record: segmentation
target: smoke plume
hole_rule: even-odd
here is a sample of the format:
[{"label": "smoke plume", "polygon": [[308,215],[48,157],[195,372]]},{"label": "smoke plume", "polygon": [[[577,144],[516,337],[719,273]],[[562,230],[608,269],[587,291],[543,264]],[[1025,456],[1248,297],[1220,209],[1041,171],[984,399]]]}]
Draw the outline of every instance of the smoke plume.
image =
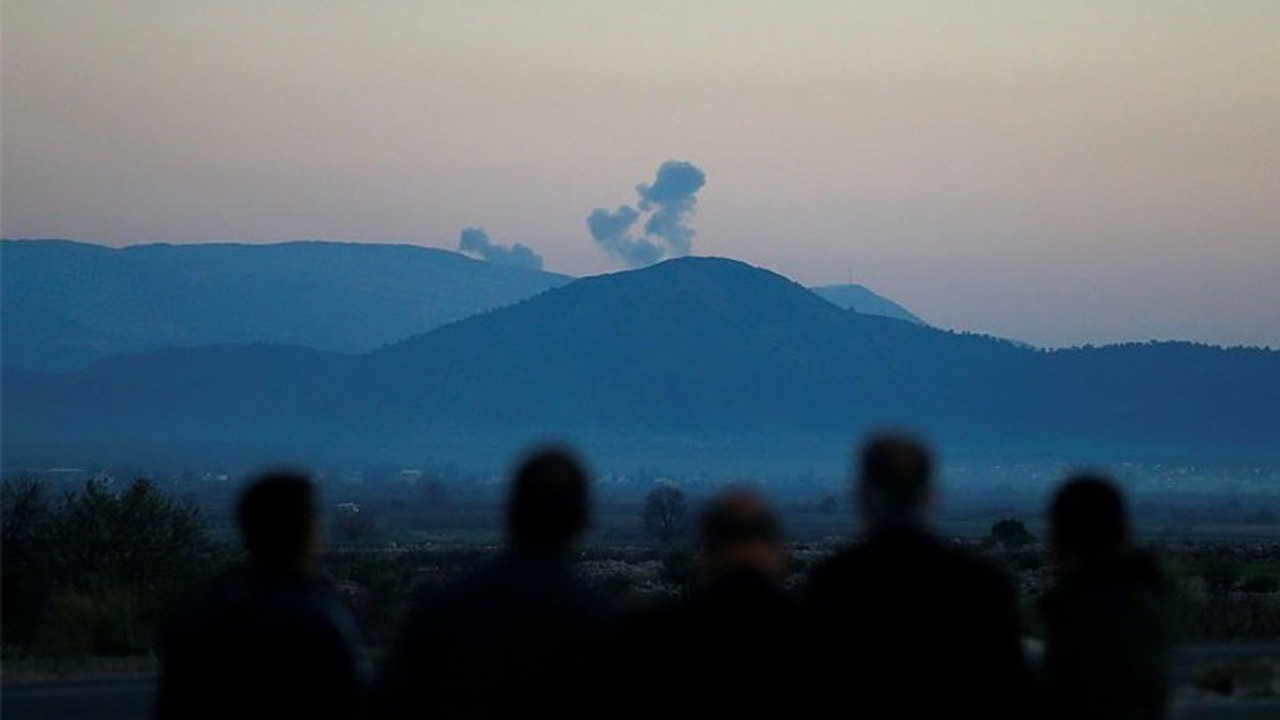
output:
[{"label": "smoke plume", "polygon": [[[612,212],[602,208],[595,209],[586,220],[592,236],[603,249],[629,267],[643,267],[667,258],[690,254],[694,231],[687,223],[695,212],[696,194],[705,184],[706,177],[703,171],[688,162],[671,160],[662,163],[652,184],[639,184],[636,189],[639,197],[636,207],[624,205]],[[649,214],[641,227],[637,229],[642,213]]]},{"label": "smoke plume", "polygon": [[460,233],[459,250],[481,258],[492,263],[529,269],[540,270],[543,265],[543,258],[528,246],[518,243],[509,247],[493,242],[483,228],[466,228]]}]

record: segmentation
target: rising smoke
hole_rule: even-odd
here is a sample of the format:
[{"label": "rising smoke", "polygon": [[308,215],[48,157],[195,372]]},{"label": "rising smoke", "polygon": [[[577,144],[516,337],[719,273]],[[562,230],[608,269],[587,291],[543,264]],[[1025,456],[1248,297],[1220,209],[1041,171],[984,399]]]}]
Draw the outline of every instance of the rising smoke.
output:
[{"label": "rising smoke", "polygon": [[518,243],[509,247],[493,242],[483,228],[466,228],[460,233],[459,250],[479,257],[492,263],[516,267],[539,270],[543,267],[543,258],[528,246]]},{"label": "rising smoke", "polygon": [[[706,177],[703,171],[688,162],[671,160],[661,164],[653,185],[641,184],[636,187],[639,198],[636,208],[625,204],[612,212],[602,208],[595,209],[586,220],[593,237],[602,248],[629,267],[644,267],[666,258],[689,255],[694,232],[687,223],[695,211],[697,192],[704,186]],[[642,213],[649,213],[640,231],[636,231]]]}]

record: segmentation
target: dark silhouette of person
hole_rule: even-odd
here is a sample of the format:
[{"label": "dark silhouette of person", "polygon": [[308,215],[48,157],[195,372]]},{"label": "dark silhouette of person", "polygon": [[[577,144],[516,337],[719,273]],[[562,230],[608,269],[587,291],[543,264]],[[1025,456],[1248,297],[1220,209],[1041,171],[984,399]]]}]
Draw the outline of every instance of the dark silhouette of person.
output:
[{"label": "dark silhouette of person", "polygon": [[1041,716],[1064,719],[1112,719],[1157,720],[1168,716],[1171,639],[1172,583],[1153,556],[1130,545],[1128,513],[1123,496],[1110,478],[1089,472],[1071,477],[1055,494],[1049,508],[1051,550],[1058,572],[1058,583],[1043,595],[1038,604],[1045,632],[1043,671],[1045,712]]},{"label": "dark silhouette of person", "polygon": [[237,518],[249,560],[220,574],[201,595],[180,610],[163,634],[160,650],[160,676],[154,716],[160,720],[200,718],[357,718],[363,716],[365,689],[358,628],[337,595],[313,575],[311,568],[319,548],[314,486],[307,474],[282,471],[262,474],[251,480],[238,499]]},{"label": "dark silhouette of person", "polygon": [[1015,588],[1009,575],[953,545],[942,542],[926,528],[934,497],[933,458],[924,444],[908,435],[882,434],[871,438],[861,449],[855,497],[868,529],[864,540],[822,562],[812,570],[806,590],[806,604],[814,614],[827,663],[824,685],[839,689],[839,699],[853,717],[952,717],[1005,718],[1022,717],[1028,700],[1029,680],[1021,644],[1021,626]]},{"label": "dark silhouette of person", "polygon": [[802,716],[811,692],[814,662],[813,627],[797,602],[782,586],[790,564],[777,516],[761,497],[743,489],[719,494],[706,505],[700,523],[700,579],[684,599],[659,608],[637,612],[623,625],[617,646],[619,695],[628,698],[623,717],[650,718],[673,714],[746,719]]},{"label": "dark silhouette of person", "polygon": [[520,718],[549,716],[574,717],[585,713],[595,699],[592,678],[607,650],[613,628],[613,609],[604,597],[580,582],[570,567],[570,548],[588,523],[588,479],[579,461],[565,449],[551,448],[534,452],[518,466],[506,509],[508,547],[498,558],[450,587],[434,590],[424,586],[413,603],[382,668],[375,687],[375,714],[384,718]]}]

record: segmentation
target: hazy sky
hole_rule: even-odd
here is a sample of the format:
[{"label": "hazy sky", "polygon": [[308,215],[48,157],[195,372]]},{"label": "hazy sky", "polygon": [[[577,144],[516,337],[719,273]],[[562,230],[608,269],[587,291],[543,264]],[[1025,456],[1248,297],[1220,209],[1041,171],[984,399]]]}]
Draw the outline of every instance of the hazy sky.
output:
[{"label": "hazy sky", "polygon": [[1010,336],[1045,345],[1174,338],[1280,347],[1280,1],[1122,2],[832,0],[828,1],[384,0],[3,0],[3,236],[62,237],[124,245],[144,242],[265,241],[305,238],[406,242],[454,249],[464,227],[484,228],[496,243],[524,243],[544,255],[548,269],[583,275],[617,267],[590,238],[585,221],[592,209],[636,202],[635,184],[651,181],[663,160],[687,160],[707,173],[693,222],[693,253],[737,257],[812,284],[860,281],[941,326]]}]

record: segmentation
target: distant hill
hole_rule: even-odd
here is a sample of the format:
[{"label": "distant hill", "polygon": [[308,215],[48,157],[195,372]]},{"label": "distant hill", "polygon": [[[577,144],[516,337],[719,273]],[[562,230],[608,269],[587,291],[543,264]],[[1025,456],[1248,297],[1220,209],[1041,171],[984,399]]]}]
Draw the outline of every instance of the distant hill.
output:
[{"label": "distant hill", "polygon": [[3,302],[3,364],[37,370],[70,370],[107,356],[173,347],[229,343],[269,342],[351,353],[365,352],[488,309],[503,306],[570,281],[566,276],[478,261],[453,252],[407,245],[324,242],[293,242],[263,245],[242,244],[140,245],[117,249],[72,241],[0,241],[0,298]]},{"label": "distant hill", "polygon": [[[0,241],[0,297],[3,301],[3,365],[34,370],[70,370],[105,357],[169,348],[232,343],[270,343],[349,353],[367,352],[488,309],[504,306],[571,281],[568,276],[482,262],[457,253],[415,246],[311,241],[270,244],[156,244],[116,248],[62,240]],[[835,304],[864,313],[922,322],[900,306],[855,284],[813,289]]]},{"label": "distant hill", "polygon": [[540,439],[559,438],[574,442],[603,465],[711,467],[732,471],[843,465],[851,438],[871,427],[891,425],[916,429],[952,449],[1003,454],[1049,449],[1079,452],[1272,453],[1280,442],[1280,352],[1167,343],[1042,352],[995,338],[942,331],[925,326],[842,310],[782,276],[727,259],[685,258],[634,271],[590,277],[359,356],[264,345],[177,349],[106,360],[74,373],[44,374],[10,370],[4,374],[3,451],[6,466],[119,461],[236,464],[282,459],[310,463],[386,461],[420,464],[437,458],[502,467],[515,450]]},{"label": "distant hill", "polygon": [[913,313],[897,303],[874,292],[859,284],[839,284],[825,286],[811,287],[810,290],[837,306],[865,314],[876,315],[903,320],[923,325],[927,323]]}]

